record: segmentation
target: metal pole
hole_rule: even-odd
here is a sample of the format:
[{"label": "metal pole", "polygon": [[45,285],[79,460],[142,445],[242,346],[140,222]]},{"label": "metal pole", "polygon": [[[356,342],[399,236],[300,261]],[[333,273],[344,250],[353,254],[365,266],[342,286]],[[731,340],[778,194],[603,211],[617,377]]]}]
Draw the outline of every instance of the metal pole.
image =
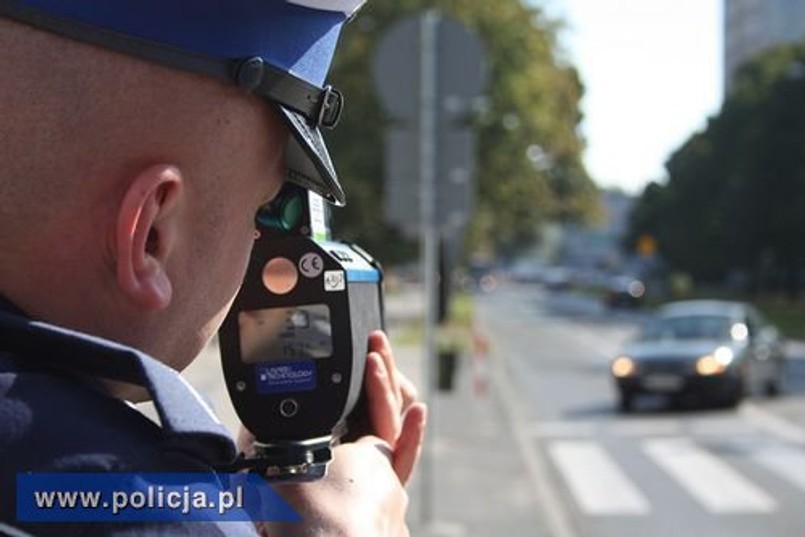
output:
[{"label": "metal pole", "polygon": [[421,520],[424,527],[433,520],[434,482],[433,444],[435,429],[433,422],[435,400],[434,395],[436,328],[438,300],[437,264],[438,260],[438,239],[435,219],[436,201],[435,197],[436,165],[436,124],[437,26],[440,18],[435,10],[428,10],[422,14],[420,21],[420,72],[419,153],[421,229],[421,244],[425,300],[423,386],[431,417],[424,443],[421,461],[422,493]]}]

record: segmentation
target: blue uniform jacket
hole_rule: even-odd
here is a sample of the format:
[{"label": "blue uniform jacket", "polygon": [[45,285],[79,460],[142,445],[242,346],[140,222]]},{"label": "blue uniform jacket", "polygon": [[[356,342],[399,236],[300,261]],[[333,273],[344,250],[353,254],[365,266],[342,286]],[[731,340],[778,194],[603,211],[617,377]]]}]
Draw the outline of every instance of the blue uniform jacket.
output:
[{"label": "blue uniform jacket", "polygon": [[[109,524],[65,523],[19,524],[16,520],[16,475],[28,471],[211,472],[234,461],[237,452],[230,436],[200,397],[174,370],[132,348],[30,319],[5,300],[0,305],[0,536],[3,523],[25,530],[36,536],[100,535],[119,536],[148,535],[255,535],[252,523],[113,523]],[[156,424],[127,403],[108,395],[97,381],[101,377],[141,385],[148,390],[159,414],[161,425]]]}]

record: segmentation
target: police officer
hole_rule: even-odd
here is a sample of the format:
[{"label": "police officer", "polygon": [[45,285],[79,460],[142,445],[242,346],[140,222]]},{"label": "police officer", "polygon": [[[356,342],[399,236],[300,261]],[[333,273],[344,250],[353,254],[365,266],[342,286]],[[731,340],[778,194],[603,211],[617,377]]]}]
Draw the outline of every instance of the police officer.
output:
[{"label": "police officer", "polygon": [[[318,128],[334,125],[341,108],[340,94],[323,84],[341,27],[359,6],[359,0],[116,0],[0,0],[0,357],[0,528],[20,527],[15,514],[15,479],[24,471],[211,471],[232,461],[238,449],[177,373],[189,364],[216,331],[243,278],[253,240],[254,214],[289,179],[339,205],[345,201]],[[365,386],[374,434],[337,447],[327,478],[312,484],[283,486],[280,491],[303,517],[302,523],[261,527],[271,535],[405,535],[406,485],[416,461],[424,429],[425,411],[409,382],[396,370],[387,338],[379,332],[370,337]],[[38,535],[202,535],[255,534],[254,525],[174,523],[170,528],[154,524],[75,525],[50,523],[26,527]],[[127,402],[153,398],[160,413],[160,426],[146,419]],[[249,449],[249,435],[244,431],[240,449]]]}]

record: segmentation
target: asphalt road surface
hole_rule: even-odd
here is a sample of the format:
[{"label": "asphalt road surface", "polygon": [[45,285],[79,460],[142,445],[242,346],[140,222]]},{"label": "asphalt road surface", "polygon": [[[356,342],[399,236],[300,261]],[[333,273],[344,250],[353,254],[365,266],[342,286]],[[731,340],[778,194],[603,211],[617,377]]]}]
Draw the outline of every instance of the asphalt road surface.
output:
[{"label": "asphalt road surface", "polygon": [[492,343],[498,366],[497,382],[504,386],[505,405],[514,421],[521,453],[542,496],[539,508],[546,510],[546,519],[552,522],[551,533],[561,537],[690,536],[759,537],[805,535],[805,519],[801,511],[805,501],[805,356],[791,356],[786,394],[773,400],[754,396],[735,409],[711,408],[693,403],[674,407],[660,397],[640,400],[634,413],[622,414],[617,411],[616,394],[608,375],[608,364],[646,315],[641,312],[610,311],[589,297],[561,292],[553,293],[532,285],[504,286],[493,293],[479,295],[476,302],[477,321]]}]

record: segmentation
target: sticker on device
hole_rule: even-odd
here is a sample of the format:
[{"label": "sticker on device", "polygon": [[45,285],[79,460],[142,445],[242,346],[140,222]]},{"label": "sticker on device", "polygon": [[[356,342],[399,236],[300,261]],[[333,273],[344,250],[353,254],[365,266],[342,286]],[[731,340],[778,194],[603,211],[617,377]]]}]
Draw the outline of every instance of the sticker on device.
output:
[{"label": "sticker on device", "polygon": [[258,393],[264,394],[293,392],[313,390],[316,386],[316,370],[314,361],[310,360],[289,362],[258,364],[256,368],[256,384]]},{"label": "sticker on device", "polygon": [[344,291],[346,288],[346,282],[345,273],[340,270],[330,270],[324,272],[324,290],[327,292],[331,292]]}]

